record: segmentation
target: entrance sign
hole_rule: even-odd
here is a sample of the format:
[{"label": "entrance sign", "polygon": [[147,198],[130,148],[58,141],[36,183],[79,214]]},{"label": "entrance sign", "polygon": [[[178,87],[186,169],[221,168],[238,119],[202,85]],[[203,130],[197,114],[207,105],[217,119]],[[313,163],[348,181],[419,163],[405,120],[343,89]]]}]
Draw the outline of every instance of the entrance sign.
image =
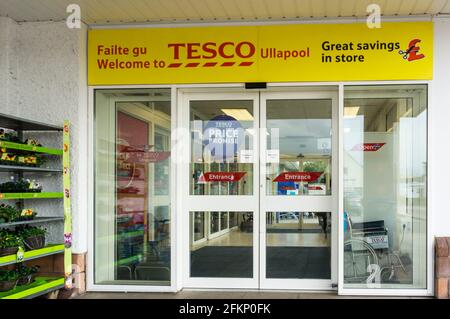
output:
[{"label": "entrance sign", "polygon": [[295,182],[312,182],[317,180],[322,174],[322,172],[284,172],[277,176],[273,181],[274,182],[288,182],[290,181]]},{"label": "entrance sign", "polygon": [[199,179],[199,183],[210,182],[237,182],[241,180],[242,178],[246,173],[247,172],[208,172],[201,175],[200,175]]},{"label": "entrance sign", "polygon": [[216,26],[126,29],[94,29],[89,31],[88,48],[88,85],[176,84],[192,83],[271,82],[314,81],[402,80],[432,80],[433,62],[433,22],[385,22],[381,29],[369,29],[365,23],[343,24],[301,24],[254,26]]}]

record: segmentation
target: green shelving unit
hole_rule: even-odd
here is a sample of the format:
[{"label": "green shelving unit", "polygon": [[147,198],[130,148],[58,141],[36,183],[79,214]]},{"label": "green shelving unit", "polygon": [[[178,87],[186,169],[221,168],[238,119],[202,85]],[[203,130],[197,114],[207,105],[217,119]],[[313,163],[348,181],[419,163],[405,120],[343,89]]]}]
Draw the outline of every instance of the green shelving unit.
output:
[{"label": "green shelving unit", "polygon": [[63,253],[65,248],[63,244],[55,244],[51,245],[48,245],[42,249],[38,249],[24,252],[23,259],[22,261],[18,261],[17,254],[0,257],[0,267],[13,264],[20,262],[25,262],[30,260],[47,256],[60,253]]},{"label": "green shelving unit", "polygon": [[52,222],[57,221],[63,221],[64,219],[64,217],[36,217],[32,220],[27,221],[23,221],[4,223],[0,223],[0,229],[3,228],[8,228],[20,225],[31,224],[36,224]]},{"label": "green shelving unit", "polygon": [[60,192],[44,192],[40,193],[0,193],[0,199],[6,200],[27,199],[47,199],[62,198],[64,197],[64,193]]},{"label": "green shelving unit", "polygon": [[59,156],[63,155],[63,150],[36,146],[26,145],[10,142],[4,141],[0,141],[0,147],[17,150],[28,151],[37,153],[41,153],[51,155],[59,155]]},{"label": "green shelving unit", "polygon": [[62,169],[49,168],[43,167],[20,166],[13,165],[0,165],[0,172],[27,172],[31,173],[32,172],[41,174],[42,173],[61,173]]},{"label": "green shelving unit", "polygon": [[[51,175],[60,174],[63,180],[63,190],[55,192],[0,193],[0,203],[15,200],[20,202],[19,208],[24,208],[24,203],[30,202],[26,205],[31,205],[36,200],[63,200],[63,204],[60,212],[55,211],[55,216],[39,216],[29,221],[20,221],[0,224],[0,228],[13,228],[19,225],[28,224],[42,224],[63,222],[64,236],[62,233],[58,244],[49,244],[43,248],[24,252],[23,256],[13,255],[0,257],[0,267],[8,266],[57,254],[64,254],[64,275],[47,277],[37,275],[33,283],[25,286],[18,286],[10,291],[0,292],[0,299],[27,299],[37,297],[62,288],[72,288],[72,259],[71,255],[72,233],[72,221],[70,199],[70,124],[66,120],[63,127],[45,124],[6,115],[0,113],[0,127],[17,131],[21,139],[24,132],[53,132],[61,138],[62,142],[61,148],[53,148],[27,145],[0,140],[0,150],[6,151],[11,150],[17,150],[44,155],[61,157],[61,167],[42,167],[22,166],[17,164],[11,165],[0,165],[0,173],[13,174],[22,179],[24,174],[45,175]],[[28,206],[26,208],[33,208]]]},{"label": "green shelving unit", "polygon": [[0,292],[0,299],[29,299],[37,297],[56,290],[63,288],[65,283],[64,277],[36,277],[34,282],[29,285],[23,286],[18,286],[14,289],[4,292]]}]

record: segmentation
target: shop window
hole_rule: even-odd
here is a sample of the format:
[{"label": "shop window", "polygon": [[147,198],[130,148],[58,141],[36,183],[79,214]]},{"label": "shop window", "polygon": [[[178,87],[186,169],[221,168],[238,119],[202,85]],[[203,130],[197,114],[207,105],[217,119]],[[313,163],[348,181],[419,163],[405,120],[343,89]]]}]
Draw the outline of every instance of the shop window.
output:
[{"label": "shop window", "polygon": [[170,203],[170,152],[171,112],[170,89],[131,89],[127,90],[95,90],[95,220],[94,283],[99,284],[123,284],[170,285],[171,270],[170,255],[170,222],[171,218]]},{"label": "shop window", "polygon": [[389,85],[387,86],[346,86],[345,91],[344,114],[344,208],[344,245],[343,250],[344,288],[426,288],[427,268],[427,143],[427,85]]}]

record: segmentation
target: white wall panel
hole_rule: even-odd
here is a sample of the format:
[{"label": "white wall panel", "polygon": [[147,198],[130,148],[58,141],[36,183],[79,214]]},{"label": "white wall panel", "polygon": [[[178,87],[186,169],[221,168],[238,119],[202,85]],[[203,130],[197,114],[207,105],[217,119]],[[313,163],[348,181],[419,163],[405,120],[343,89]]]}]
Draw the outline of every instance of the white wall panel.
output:
[{"label": "white wall panel", "polygon": [[450,131],[449,127],[450,113],[450,71],[450,40],[450,19],[436,19],[435,23],[434,50],[434,78],[432,82],[431,95],[431,103],[429,109],[429,191],[430,209],[432,236],[450,236],[450,206],[448,201],[450,188],[450,171],[449,167],[450,151]]}]

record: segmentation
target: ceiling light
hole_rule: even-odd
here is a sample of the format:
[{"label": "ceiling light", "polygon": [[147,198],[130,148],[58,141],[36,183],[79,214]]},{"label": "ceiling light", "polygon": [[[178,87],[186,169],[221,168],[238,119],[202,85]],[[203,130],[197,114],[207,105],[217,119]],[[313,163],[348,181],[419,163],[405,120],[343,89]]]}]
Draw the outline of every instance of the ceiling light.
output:
[{"label": "ceiling light", "polygon": [[254,118],[253,117],[246,108],[237,109],[239,108],[228,109],[224,109],[226,108],[220,110],[225,114],[234,118],[239,121],[253,121]]}]

